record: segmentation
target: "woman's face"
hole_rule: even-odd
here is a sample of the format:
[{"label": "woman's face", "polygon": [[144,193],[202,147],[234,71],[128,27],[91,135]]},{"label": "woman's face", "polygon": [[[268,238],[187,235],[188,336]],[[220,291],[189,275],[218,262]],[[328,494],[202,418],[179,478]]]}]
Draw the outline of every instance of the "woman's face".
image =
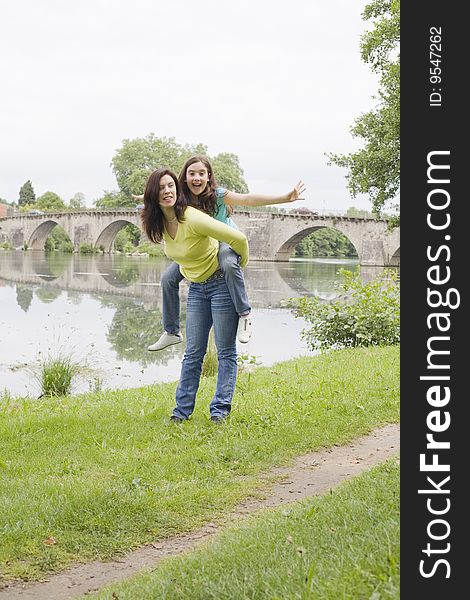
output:
[{"label": "woman's face", "polygon": [[205,189],[209,180],[209,174],[206,166],[201,162],[195,162],[188,167],[186,171],[186,182],[191,193],[196,196],[200,195]]},{"label": "woman's face", "polygon": [[161,177],[159,184],[159,204],[162,208],[174,206],[177,200],[177,193],[176,186],[175,182],[171,176],[167,174]]}]

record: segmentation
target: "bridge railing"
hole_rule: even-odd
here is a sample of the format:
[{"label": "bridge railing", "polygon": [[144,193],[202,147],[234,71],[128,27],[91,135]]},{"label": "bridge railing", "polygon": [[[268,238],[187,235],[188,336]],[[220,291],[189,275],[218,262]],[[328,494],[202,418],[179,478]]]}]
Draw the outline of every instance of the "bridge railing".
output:
[{"label": "bridge railing", "polygon": [[345,209],[313,209],[306,211],[291,209],[292,210],[280,209],[271,209],[268,207],[264,210],[254,210],[250,207],[234,207],[234,213],[250,213],[262,216],[264,214],[276,214],[289,216],[312,217],[317,217],[317,216],[326,218],[331,217],[340,217],[352,219],[366,219],[383,220],[383,219],[376,217],[372,212],[364,210],[357,210],[353,211]]},{"label": "bridge railing", "polygon": [[[241,207],[234,207],[234,213],[246,213],[248,212],[261,215],[266,214],[273,214],[301,216],[340,217],[354,219],[368,219],[381,220],[391,217],[387,215],[379,219],[371,212],[366,210],[336,209],[319,208],[305,209],[301,207],[297,210],[295,208],[289,209],[273,207],[268,206],[261,210],[255,210],[251,207]],[[91,207],[85,207],[77,209],[68,209],[61,211],[56,211],[28,212],[14,211],[14,213],[0,217],[0,219],[11,217],[40,217],[64,214],[84,214],[89,213],[93,214],[106,213],[132,213],[136,214],[140,213],[141,207],[137,206],[132,206],[128,207],[105,207],[101,208]]]}]

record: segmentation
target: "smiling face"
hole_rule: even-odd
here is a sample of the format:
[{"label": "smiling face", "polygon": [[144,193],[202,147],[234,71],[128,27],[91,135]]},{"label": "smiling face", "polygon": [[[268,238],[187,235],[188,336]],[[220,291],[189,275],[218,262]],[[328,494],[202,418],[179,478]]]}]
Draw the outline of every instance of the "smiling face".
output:
[{"label": "smiling face", "polygon": [[177,200],[177,191],[175,181],[170,175],[166,174],[160,178],[159,187],[159,204],[161,208],[166,208],[173,207]]},{"label": "smiling face", "polygon": [[196,196],[200,195],[205,189],[208,183],[210,175],[206,166],[201,162],[195,162],[188,167],[186,171],[186,182],[189,189],[192,194]]}]

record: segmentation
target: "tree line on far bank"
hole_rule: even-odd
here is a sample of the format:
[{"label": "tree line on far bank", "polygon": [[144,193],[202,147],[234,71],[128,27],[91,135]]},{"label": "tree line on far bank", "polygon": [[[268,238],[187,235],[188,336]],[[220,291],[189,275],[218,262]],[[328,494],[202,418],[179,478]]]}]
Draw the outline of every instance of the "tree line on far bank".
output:
[{"label": "tree line on far bank", "polygon": [[[119,189],[110,191],[105,190],[102,196],[93,202],[95,208],[119,208],[134,207],[136,203],[131,195],[143,193],[148,176],[154,169],[164,165],[178,174],[187,158],[195,154],[201,154],[207,156],[213,166],[218,185],[240,193],[249,192],[237,155],[225,152],[211,157],[205,144],[183,145],[176,142],[174,138],[158,137],[153,133],[149,133],[145,138],[125,139],[112,160],[111,164]],[[23,213],[33,210],[46,211],[59,211],[86,208],[86,201],[84,193],[78,192],[67,203],[54,191],[48,191],[37,198],[32,182],[28,180],[20,188],[17,200],[10,202],[0,198],[0,202],[15,206]]]}]

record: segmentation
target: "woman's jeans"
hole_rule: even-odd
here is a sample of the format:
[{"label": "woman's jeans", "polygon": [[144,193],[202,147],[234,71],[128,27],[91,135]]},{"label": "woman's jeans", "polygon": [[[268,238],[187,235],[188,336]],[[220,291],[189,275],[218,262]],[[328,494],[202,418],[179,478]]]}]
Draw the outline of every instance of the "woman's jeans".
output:
[{"label": "woman's jeans", "polygon": [[230,413],[232,399],[235,388],[237,368],[236,338],[238,319],[223,273],[217,271],[215,277],[204,283],[190,283],[187,302],[186,323],[186,331],[187,343],[178,386],[176,392],[176,406],[173,411],[173,415],[186,420],[193,412],[210,330],[213,324],[218,360],[218,369],[215,395],[210,404],[210,415],[224,417]]},{"label": "woman's jeans", "polygon": [[[218,257],[219,265],[224,274],[226,283],[236,311],[238,315],[250,313],[251,309],[247,296],[243,274],[239,262],[240,258],[227,243],[220,242]],[[171,263],[163,274],[161,279],[162,295],[162,303],[163,327],[166,332],[172,334],[178,334],[180,331],[180,312],[179,285],[183,278],[180,272],[179,267],[176,263]]]}]

